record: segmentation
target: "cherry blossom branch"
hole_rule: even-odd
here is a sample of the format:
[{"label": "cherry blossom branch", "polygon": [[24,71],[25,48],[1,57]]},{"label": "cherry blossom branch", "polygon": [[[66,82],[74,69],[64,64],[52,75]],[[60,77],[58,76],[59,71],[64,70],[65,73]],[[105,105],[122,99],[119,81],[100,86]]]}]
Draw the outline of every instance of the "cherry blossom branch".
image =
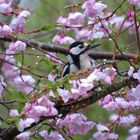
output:
[{"label": "cherry blossom branch", "polygon": [[[31,47],[35,47],[37,49],[39,48],[45,51],[53,52],[58,53],[60,53],[66,55],[68,54],[68,49],[66,48],[61,47],[57,47],[53,46],[53,47],[48,45],[44,43],[39,42],[34,40],[22,39],[18,39],[20,40],[27,44],[27,46],[33,48]],[[94,59],[112,59],[113,53],[109,52],[94,52],[89,55]],[[136,60],[137,59],[137,55],[133,54],[125,53],[123,53],[123,57],[121,54],[117,54],[115,58],[119,60],[126,60],[126,56],[129,60],[130,59]],[[5,37],[1,38],[0,36],[0,40],[2,40],[10,42],[14,39],[9,36],[7,37]]]},{"label": "cherry blossom branch", "polygon": [[[56,103],[55,108],[58,110],[59,114],[63,114],[63,116],[64,116],[71,112],[75,112],[77,110],[95,103],[100,99],[111,93],[119,90],[124,87],[136,84],[137,80],[136,82],[132,77],[128,78],[127,78],[119,82],[117,82],[111,85],[102,85],[102,90],[98,91],[94,90],[94,89],[90,91],[90,95],[88,97],[78,100],[69,103],[63,104],[62,104],[59,102]],[[16,127],[9,127],[11,128],[7,129],[0,128],[1,131],[0,136],[3,140],[7,140],[9,137],[12,140],[16,135],[20,134],[20,133]],[[24,132],[25,131],[26,131],[37,125],[50,118],[42,117],[38,123],[34,123],[29,127],[25,128]],[[54,119],[54,116],[53,117]]]},{"label": "cherry blossom branch", "polygon": [[105,17],[101,18],[100,17],[96,19],[96,21],[92,23],[84,25],[80,25],[76,26],[78,25],[74,26],[70,26],[66,25],[57,24],[55,25],[59,27],[72,28],[81,28],[89,26],[93,26],[101,21],[106,20],[107,20],[115,14],[118,10],[119,9],[120,9],[125,2],[127,0],[123,0],[119,6],[109,15]]},{"label": "cherry blossom branch", "polygon": [[68,103],[61,105],[56,105],[56,107],[61,115],[61,113],[63,114],[67,114],[67,113],[75,111],[89,105],[93,104],[99,100],[100,99],[111,93],[119,90],[124,87],[128,86],[133,85],[137,82],[131,77],[121,81],[122,82],[115,83],[112,85],[104,85],[100,86],[102,87],[102,90],[100,91],[91,90],[90,95],[87,97],[83,99],[81,99],[77,101],[77,100],[70,103]]}]

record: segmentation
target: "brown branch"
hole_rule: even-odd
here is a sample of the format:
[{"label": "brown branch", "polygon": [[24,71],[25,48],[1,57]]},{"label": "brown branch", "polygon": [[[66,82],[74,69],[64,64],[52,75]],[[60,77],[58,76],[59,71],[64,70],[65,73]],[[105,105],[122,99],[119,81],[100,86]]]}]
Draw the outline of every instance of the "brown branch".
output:
[{"label": "brown branch", "polygon": [[[124,87],[136,84],[136,81],[132,78],[128,78],[126,79],[125,79],[119,82],[117,82],[111,85],[102,85],[102,90],[98,91],[92,90],[91,91],[88,97],[78,100],[74,101],[70,103],[62,104],[58,102],[55,106],[56,109],[58,110],[59,114],[63,114],[64,116],[68,114],[69,112],[73,112],[84,107],[85,106],[87,106],[93,104],[99,100],[100,99],[111,93],[119,90]],[[4,129],[0,128],[1,132],[0,134],[0,138],[4,139],[2,140],[7,140],[9,137],[11,140],[15,139],[13,138],[22,132],[19,132],[16,127],[11,127],[8,129]],[[39,124],[40,123],[41,123],[45,120],[50,118],[51,117],[47,118],[42,117],[38,123],[34,123],[29,127],[24,129],[26,130],[23,131],[26,131]]]},{"label": "brown branch", "polygon": [[81,99],[77,101],[77,100],[71,103],[67,103],[62,105],[56,105],[56,107],[61,115],[62,112],[62,114],[70,112],[73,110],[77,110],[83,108],[83,106],[87,106],[93,104],[99,100],[100,99],[113,92],[115,92],[119,90],[124,87],[131,85],[133,85],[137,82],[132,78],[128,78],[120,82],[116,83],[115,83],[112,85],[104,85],[100,86],[102,87],[102,90],[101,91],[97,91],[91,90],[91,92],[89,96],[83,99]]},{"label": "brown branch", "polygon": [[135,14],[134,15],[134,21],[135,25],[136,35],[137,42],[139,53],[140,51],[140,43],[139,32],[139,28],[137,24],[136,10],[135,5],[133,8]]},{"label": "brown branch", "polygon": [[[31,47],[35,47],[37,50],[37,48],[42,49],[45,54],[45,50],[46,51],[52,52],[59,53],[66,55],[68,54],[68,49],[66,48],[61,47],[57,47],[53,46],[53,47],[48,45],[44,43],[39,42],[34,40],[22,39],[17,39],[20,40],[27,44],[27,46],[33,48]],[[107,52],[94,52],[89,55],[94,59],[112,59],[113,53]],[[133,60],[137,59],[137,55],[133,54],[125,53],[123,53],[123,57],[121,54],[117,54],[115,58],[119,60],[126,60],[126,56],[129,59],[133,59]],[[1,38],[0,36],[0,40],[2,40],[10,42],[13,40],[13,37],[7,36],[9,37],[5,37]],[[15,37],[14,39],[16,39]]]}]

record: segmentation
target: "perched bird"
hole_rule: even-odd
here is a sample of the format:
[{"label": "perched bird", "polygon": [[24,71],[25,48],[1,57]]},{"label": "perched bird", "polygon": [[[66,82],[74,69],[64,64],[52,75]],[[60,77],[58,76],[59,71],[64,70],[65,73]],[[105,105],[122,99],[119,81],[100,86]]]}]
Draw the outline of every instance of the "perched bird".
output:
[{"label": "perched bird", "polygon": [[89,56],[90,50],[100,45],[101,44],[92,45],[88,45],[88,44],[81,41],[77,41],[73,43],[70,46],[68,54],[68,61],[66,65],[64,67],[62,73],[62,77],[63,77],[68,74],[72,72],[84,71],[85,70],[93,67],[97,65],[96,64],[95,60],[91,59]]}]

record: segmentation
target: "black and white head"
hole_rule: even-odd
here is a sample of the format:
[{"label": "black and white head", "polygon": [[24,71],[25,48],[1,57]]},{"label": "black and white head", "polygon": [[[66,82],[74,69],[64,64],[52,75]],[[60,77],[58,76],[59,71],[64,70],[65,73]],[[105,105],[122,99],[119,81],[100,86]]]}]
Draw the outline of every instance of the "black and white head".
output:
[{"label": "black and white head", "polygon": [[98,46],[99,46],[99,44],[93,45],[89,45],[86,43],[81,41],[77,41],[75,42],[70,45],[69,54],[70,55],[75,55],[79,56],[84,54],[88,55],[90,52],[90,50]]},{"label": "black and white head", "polygon": [[91,52],[91,48],[92,49],[100,45],[100,44],[93,45],[89,45],[86,43],[81,41],[77,41],[75,42],[70,45],[68,58],[68,62],[75,65],[79,70],[81,69],[85,69],[91,66],[89,65],[91,64],[87,64],[85,63],[90,63],[89,53]]}]

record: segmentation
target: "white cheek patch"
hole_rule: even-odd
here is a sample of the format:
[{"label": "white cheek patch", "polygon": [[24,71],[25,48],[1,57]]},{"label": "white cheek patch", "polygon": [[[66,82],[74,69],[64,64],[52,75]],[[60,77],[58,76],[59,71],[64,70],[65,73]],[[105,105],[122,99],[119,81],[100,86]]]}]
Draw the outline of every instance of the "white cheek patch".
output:
[{"label": "white cheek patch", "polygon": [[84,48],[82,49],[79,48],[80,45],[78,45],[78,46],[71,49],[70,52],[72,54],[79,55],[77,54],[81,53],[82,50],[83,52]]}]

